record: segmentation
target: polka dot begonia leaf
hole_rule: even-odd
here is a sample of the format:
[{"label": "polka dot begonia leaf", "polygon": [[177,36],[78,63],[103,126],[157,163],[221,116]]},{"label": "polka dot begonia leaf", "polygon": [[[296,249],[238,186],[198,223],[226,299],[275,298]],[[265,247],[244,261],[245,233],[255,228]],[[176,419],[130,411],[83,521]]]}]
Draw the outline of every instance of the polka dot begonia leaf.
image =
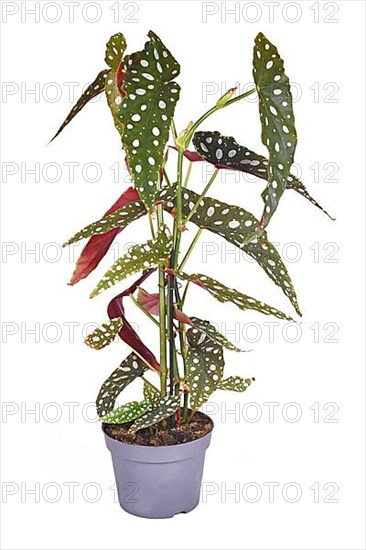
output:
[{"label": "polka dot begonia leaf", "polygon": [[122,59],[124,53],[126,49],[126,41],[124,35],[121,33],[117,33],[111,36],[106,46],[105,57],[105,62],[112,70],[117,71],[121,64]]},{"label": "polka dot begonia leaf", "polygon": [[161,167],[163,163],[165,147],[168,139],[170,126],[180,91],[180,86],[172,80],[179,75],[180,66],[159,38],[151,30],[148,34],[149,38],[143,50],[125,57],[122,90],[105,88],[117,127],[120,132],[131,176],[140,195],[147,207],[151,207],[156,197]]},{"label": "polka dot begonia leaf", "polygon": [[246,351],[239,348],[233,344],[223,335],[210,323],[208,321],[202,320],[196,317],[190,317],[191,323],[192,321],[193,326],[208,336],[211,340],[232,351],[241,352]]},{"label": "polka dot begonia leaf", "polygon": [[285,190],[287,181],[294,158],[297,141],[289,79],[285,74],[283,61],[279,55],[277,48],[260,32],[255,39],[253,55],[253,76],[259,99],[259,111],[262,129],[262,141],[269,151],[268,178],[268,184],[262,195],[264,201],[263,226],[267,226],[278,205],[281,196]]},{"label": "polka dot begonia leaf", "polygon": [[140,402],[134,401],[125,404],[120,406],[113,410],[102,418],[103,423],[120,424],[132,421],[141,416],[146,410],[150,408],[150,403],[144,400]]},{"label": "polka dot begonia leaf", "polygon": [[102,324],[101,327],[96,328],[93,332],[86,337],[85,342],[88,346],[94,349],[98,350],[103,348],[110,344],[115,338],[119,331],[123,325],[123,322],[121,318],[115,318],[106,323]]},{"label": "polka dot begonia leaf", "polygon": [[141,376],[147,368],[143,361],[138,356],[133,353],[131,353],[121,364],[118,368],[114,370],[110,376],[106,379],[100,389],[96,402],[97,411],[100,418],[102,418],[114,409],[116,399],[126,386],[130,384],[135,378]]},{"label": "polka dot begonia leaf", "polygon": [[150,403],[150,405],[157,405],[157,404],[160,400],[160,392],[156,389],[150,384],[145,381],[144,382],[143,391],[144,399]]},{"label": "polka dot begonia leaf", "polygon": [[97,235],[104,234],[111,230],[116,228],[123,229],[129,225],[132,222],[138,219],[147,213],[146,209],[142,201],[135,201],[128,204],[95,222],[90,224],[78,232],[62,246],[66,246],[92,236]]},{"label": "polka dot begonia leaf", "polygon": [[187,341],[186,366],[187,372],[186,381],[189,387],[190,405],[192,409],[196,410],[207,401],[210,396],[217,388],[222,378],[224,366],[223,349],[221,345],[215,342],[204,333],[196,328],[190,328],[187,332]]},{"label": "polka dot begonia leaf", "polygon": [[280,319],[292,320],[292,318],[275,308],[263,302],[257,300],[242,293],[235,289],[228,287],[206,275],[196,273],[191,275],[181,272],[177,272],[178,277],[184,280],[192,282],[197,284],[206,290],[219,301],[223,303],[228,302],[232,303],[242,310],[253,310],[268,315],[272,315]]},{"label": "polka dot begonia leaf", "polygon": [[168,417],[172,415],[177,411],[180,406],[180,396],[169,396],[162,399],[150,409],[148,410],[140,417],[134,422],[129,431],[134,432],[153,425]]},{"label": "polka dot begonia leaf", "polygon": [[[219,235],[230,243],[238,247],[254,259],[263,269],[276,285],[280,287],[291,302],[297,313],[301,315],[297,299],[296,293],[286,267],[274,245],[268,241],[266,232],[262,230],[258,237],[249,242],[255,228],[259,226],[259,221],[250,213],[243,208],[225,203],[209,197],[205,197],[201,200],[197,210],[189,220],[200,227]],[[187,216],[193,208],[200,196],[191,190],[185,189],[183,193],[183,216]],[[164,208],[168,211],[172,211],[175,205],[174,192],[169,189],[161,192],[160,198],[165,201]]]},{"label": "polka dot begonia leaf", "polygon": [[117,260],[105,274],[89,297],[94,297],[129,276],[139,271],[148,269],[161,263],[168,259],[172,248],[172,237],[167,227],[164,227],[159,236],[155,239],[151,239],[144,244],[140,244],[132,246],[127,253]]},{"label": "polka dot begonia leaf", "polygon": [[111,37],[106,47],[105,60],[110,67],[105,86],[105,92],[108,104],[112,114],[115,125],[120,135],[122,136],[124,132],[124,125],[118,116],[119,108],[123,95],[122,88],[124,75],[123,74],[123,57],[126,47],[126,42],[124,37],[120,32]]},{"label": "polka dot begonia leaf", "polygon": [[221,381],[217,389],[226,390],[239,392],[243,392],[254,382],[254,378],[243,379],[242,377],[238,376],[233,376]]},{"label": "polka dot begonia leaf", "polygon": [[71,121],[83,108],[88,102],[100,94],[104,90],[105,84],[109,71],[107,70],[102,70],[95,79],[86,89],[71,110],[65,120],[60,127],[56,133],[53,137],[51,141],[53,141]]},{"label": "polka dot begonia leaf", "polygon": [[[268,181],[268,160],[263,156],[256,153],[237,143],[234,137],[221,135],[219,132],[204,131],[206,132],[196,132],[193,139],[193,143],[197,151],[202,157],[206,161],[213,164],[219,168],[224,168],[238,171],[250,174],[264,180]],[[290,173],[287,178],[286,189],[292,189],[300,194],[332,219],[328,212],[310,195],[305,186],[299,179]]]}]

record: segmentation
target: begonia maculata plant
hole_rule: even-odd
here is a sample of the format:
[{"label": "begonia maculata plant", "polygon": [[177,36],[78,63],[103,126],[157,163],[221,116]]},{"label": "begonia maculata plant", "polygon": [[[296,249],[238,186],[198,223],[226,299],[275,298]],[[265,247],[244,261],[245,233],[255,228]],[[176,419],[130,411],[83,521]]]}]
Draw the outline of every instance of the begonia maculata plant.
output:
[{"label": "begonia maculata plant", "polygon": [[[55,138],[93,97],[104,92],[122,146],[123,156],[120,161],[126,163],[132,183],[100,219],[77,232],[65,245],[89,238],[78,260],[70,282],[73,285],[90,274],[99,265],[115,238],[135,220],[146,218],[146,236],[141,244],[133,245],[107,270],[90,294],[93,298],[114,286],[118,293],[110,302],[107,309],[109,319],[86,338],[87,345],[97,350],[104,348],[118,336],[131,350],[127,357],[120,358],[120,364],[103,383],[96,400],[98,415],[104,424],[129,424],[128,430],[133,434],[145,428],[160,431],[190,423],[192,416],[216,390],[245,392],[254,379],[226,375],[224,355],[228,352],[245,352],[232,343],[199,311],[187,313],[184,306],[193,284],[201,288],[203,302],[205,294],[222,303],[229,302],[241,310],[252,310],[284,320],[292,320],[291,316],[245,293],[245,288],[229,288],[210,274],[187,268],[188,260],[203,231],[208,231],[232,244],[250,257],[285,294],[297,315],[301,314],[295,290],[288,272],[275,246],[271,243],[267,229],[285,191],[294,190],[327,214],[308,192],[304,184],[291,172],[297,141],[290,84],[277,48],[260,32],[255,38],[253,54],[253,88],[241,94],[235,89],[229,89],[207,112],[180,132],[175,131],[174,114],[181,90],[178,81],[180,65],[157,35],[150,31],[143,50],[127,55],[125,37],[118,32],[107,43],[105,57],[106,66],[86,89],[58,131]],[[269,153],[266,158],[218,131],[200,131],[201,124],[218,111],[226,109],[252,94],[257,94],[261,129],[261,141]],[[263,208],[258,218],[245,209],[244,189],[239,189],[240,205],[228,204],[208,195],[219,170],[239,171],[256,176],[257,185],[262,191]],[[125,316],[125,300],[128,296],[157,329],[157,351],[150,350]],[[213,164],[213,174],[199,192],[190,188],[189,180],[192,164],[197,162]],[[121,392],[130,384],[141,380],[141,400],[116,404]],[[156,292],[150,293],[143,286],[148,277],[156,280]],[[155,381],[146,376],[146,371],[154,371]],[[168,154],[170,167],[174,162],[174,173],[168,170]],[[126,278],[129,286],[122,287]]]}]

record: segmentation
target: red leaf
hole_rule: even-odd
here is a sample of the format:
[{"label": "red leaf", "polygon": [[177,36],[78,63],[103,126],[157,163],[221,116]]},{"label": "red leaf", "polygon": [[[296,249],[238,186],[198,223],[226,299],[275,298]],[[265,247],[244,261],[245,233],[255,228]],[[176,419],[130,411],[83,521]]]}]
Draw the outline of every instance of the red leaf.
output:
[{"label": "red leaf", "polygon": [[[158,316],[159,314],[159,294],[155,293],[151,294],[140,288],[137,299],[140,305],[150,313],[150,314]],[[179,322],[193,326],[193,324],[189,317],[181,311],[178,308],[174,307],[174,316]]]},{"label": "red leaf", "polygon": [[[186,150],[183,153],[184,157],[188,159],[189,161],[194,162],[201,162],[204,160],[196,151],[192,151]],[[170,148],[176,150],[177,152],[177,148],[174,146],[169,146]]]},{"label": "red leaf", "polygon": [[141,306],[151,314],[158,316],[159,314],[159,294],[157,293],[151,294],[142,289],[139,289],[137,300]]},{"label": "red leaf", "polygon": [[[75,269],[69,284],[73,285],[89,275],[98,265],[107,252],[116,236],[122,229],[116,228],[104,234],[92,236],[87,243],[81,253],[77,261]],[[122,193],[122,194],[112,206],[107,211],[104,215],[105,216],[130,203],[140,199],[137,191],[132,186]]]},{"label": "red leaf", "polygon": [[185,314],[177,308],[175,307],[174,311],[174,315],[176,319],[180,322],[184,324],[189,324],[187,325],[193,326],[193,324],[190,318]]},{"label": "red leaf", "polygon": [[146,271],[127,289],[112,299],[108,306],[108,316],[112,319],[118,317],[122,318],[123,322],[123,325],[118,334],[122,340],[126,343],[142,357],[146,360],[149,365],[156,370],[159,370],[160,366],[154,355],[145,345],[125,317],[125,312],[123,304],[123,298],[134,293],[138,286],[152,274],[155,270],[155,267]]}]

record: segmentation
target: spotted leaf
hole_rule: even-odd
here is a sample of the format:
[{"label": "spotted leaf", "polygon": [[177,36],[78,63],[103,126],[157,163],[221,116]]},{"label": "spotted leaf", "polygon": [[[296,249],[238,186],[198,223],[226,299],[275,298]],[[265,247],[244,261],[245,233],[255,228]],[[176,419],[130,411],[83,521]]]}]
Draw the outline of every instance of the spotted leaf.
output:
[{"label": "spotted leaf", "polygon": [[156,406],[160,400],[160,392],[156,389],[150,384],[144,381],[143,391],[144,399],[151,405]]},{"label": "spotted leaf", "polygon": [[289,316],[275,308],[263,302],[257,300],[244,294],[235,289],[226,287],[226,286],[208,276],[200,274],[196,274],[188,275],[182,272],[178,272],[177,275],[181,279],[195,283],[206,290],[220,302],[231,302],[242,310],[254,310],[267,315],[273,315],[280,319],[293,320]]},{"label": "spotted leaf", "polygon": [[[265,157],[254,152],[238,144],[234,138],[230,136],[223,136],[218,131],[208,132],[196,132],[194,136],[193,141],[196,150],[204,160],[215,165],[216,168],[230,169],[247,173],[267,181],[268,177],[268,161]],[[304,184],[292,174],[288,175],[286,183],[286,189],[292,189],[300,194],[321,210],[329,217],[333,219],[322,207],[308,192]]]},{"label": "spotted leaf", "polygon": [[210,396],[216,389],[223,376],[224,362],[222,346],[212,340],[204,333],[195,328],[190,328],[187,332],[187,340],[188,344],[186,357],[187,377],[186,381],[189,387],[190,404],[192,409],[196,410],[207,401]]},{"label": "spotted leaf", "polygon": [[133,432],[137,432],[137,431],[155,424],[168,417],[172,415],[177,411],[180,406],[180,396],[169,396],[162,399],[155,405],[135,421],[129,431]]},{"label": "spotted leaf", "polygon": [[[280,287],[291,302],[298,314],[301,315],[295,290],[287,270],[276,248],[268,241],[266,232],[261,229],[256,239],[252,240],[253,236],[253,228],[258,228],[259,222],[252,214],[240,207],[227,204],[212,198],[206,197],[200,201],[200,205],[190,221],[201,227],[221,236],[230,243],[238,247],[254,259],[263,269],[276,285]],[[200,195],[186,188],[183,193],[183,212],[185,216],[189,214]],[[163,190],[160,197],[165,201],[164,208],[171,212],[175,206],[174,191],[170,190]]]},{"label": "spotted leaf", "polygon": [[169,229],[165,228],[157,238],[149,240],[144,244],[135,245],[131,247],[127,253],[117,260],[105,274],[91,294],[91,298],[95,296],[131,275],[141,270],[153,267],[166,260],[169,256],[172,246],[172,238]]},{"label": "spotted leaf", "polygon": [[207,336],[213,341],[226,348],[232,351],[241,352],[245,351],[237,347],[233,344],[223,335],[210,323],[208,321],[202,320],[196,317],[190,317],[191,323],[192,321],[193,326],[199,330]]},{"label": "spotted leaf", "polygon": [[172,81],[179,73],[180,66],[158,37],[150,30],[144,50],[125,57],[122,89],[107,90],[107,95],[117,127],[121,135],[123,144],[127,157],[128,166],[136,187],[147,207],[151,207],[155,200],[166,143],[168,139],[171,120],[174,114],[175,106],[179,96],[180,88],[178,84]]},{"label": "spotted leaf", "polygon": [[102,70],[95,79],[86,89],[78,100],[74,107],[73,107],[63,123],[58,130],[52,139],[51,143],[62,131],[71,121],[83,108],[89,101],[100,94],[104,90],[105,84],[108,74],[109,70]]},{"label": "spotted leaf", "polygon": [[101,327],[96,329],[90,334],[89,334],[85,340],[85,343],[90,347],[98,350],[103,348],[110,344],[115,338],[122,326],[123,322],[121,318],[115,318],[110,320],[110,322],[101,325]]},{"label": "spotted leaf", "polygon": [[297,141],[289,79],[285,74],[283,61],[279,55],[277,48],[260,32],[255,39],[253,58],[253,76],[259,99],[259,110],[262,129],[262,141],[269,151],[268,184],[262,195],[265,205],[263,215],[263,226],[267,226],[278,205],[279,200],[285,189],[291,166],[293,162]]},{"label": "spotted leaf", "polygon": [[240,392],[244,392],[252,383],[256,379],[252,378],[244,379],[239,376],[233,376],[221,381],[219,385],[218,384],[218,389],[225,390]]},{"label": "spotted leaf", "polygon": [[137,200],[122,207],[97,221],[90,224],[78,232],[62,246],[66,246],[92,236],[106,233],[117,228],[121,230],[128,226],[132,222],[138,219],[147,213],[143,203]]},{"label": "spotted leaf", "polygon": [[143,414],[150,406],[149,402],[145,401],[138,402],[136,401],[132,401],[116,408],[109,413],[103,417],[103,423],[120,424],[128,422],[134,420]]},{"label": "spotted leaf", "polygon": [[141,359],[140,359],[132,352],[121,364],[118,368],[114,370],[110,376],[105,380],[99,392],[96,402],[97,410],[99,417],[103,418],[107,414],[111,412],[114,408],[116,399],[123,389],[133,381],[137,377],[142,375],[147,368]]},{"label": "spotted leaf", "polygon": [[119,106],[124,96],[122,89],[124,75],[123,74],[123,57],[126,47],[126,42],[124,37],[120,32],[111,37],[106,47],[105,60],[111,69],[108,75],[105,86],[105,92],[108,104],[110,108],[116,128],[122,137],[124,131],[124,125],[118,116],[119,112]]}]

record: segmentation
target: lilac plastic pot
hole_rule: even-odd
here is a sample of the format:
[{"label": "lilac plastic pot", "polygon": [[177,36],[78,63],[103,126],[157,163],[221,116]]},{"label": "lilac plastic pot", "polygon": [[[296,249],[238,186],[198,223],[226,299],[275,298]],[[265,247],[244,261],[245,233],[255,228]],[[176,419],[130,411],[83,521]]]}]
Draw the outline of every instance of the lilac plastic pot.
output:
[{"label": "lilac plastic pot", "polygon": [[190,442],[176,445],[156,447],[126,444],[110,437],[104,432],[106,444],[111,453],[117,487],[120,506],[126,511],[134,515],[146,518],[169,518],[179,513],[186,513],[194,509],[199,504],[200,490],[205,456],[205,452],[210,443],[212,430],[202,438]]}]

